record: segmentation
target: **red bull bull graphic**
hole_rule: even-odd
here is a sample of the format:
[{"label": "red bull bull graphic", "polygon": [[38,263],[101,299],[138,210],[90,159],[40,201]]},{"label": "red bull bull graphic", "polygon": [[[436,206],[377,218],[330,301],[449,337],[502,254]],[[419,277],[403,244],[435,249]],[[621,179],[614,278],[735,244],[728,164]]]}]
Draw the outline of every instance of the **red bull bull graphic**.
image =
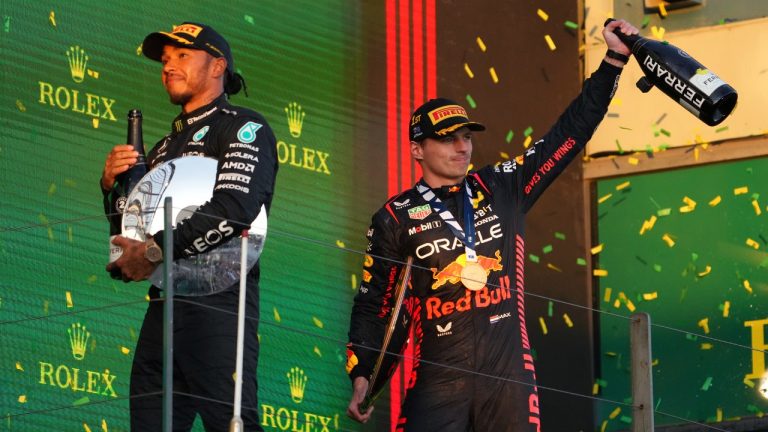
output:
[{"label": "red bull bull graphic", "polygon": [[[432,290],[436,290],[447,283],[456,284],[460,282],[461,278],[461,272],[466,264],[466,254],[461,254],[458,258],[439,271],[435,268],[431,268],[434,281],[432,285]],[[500,250],[495,252],[496,259],[480,255],[477,255],[478,263],[485,271],[488,277],[491,271],[500,271],[504,268],[501,262]]]}]

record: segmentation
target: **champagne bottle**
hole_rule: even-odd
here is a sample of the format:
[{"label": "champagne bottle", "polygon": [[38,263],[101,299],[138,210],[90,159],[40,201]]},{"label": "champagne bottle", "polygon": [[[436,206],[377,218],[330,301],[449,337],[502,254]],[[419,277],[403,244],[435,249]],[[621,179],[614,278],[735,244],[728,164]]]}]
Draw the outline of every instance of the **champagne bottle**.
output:
[{"label": "champagne bottle", "polygon": [[[143,141],[142,124],[142,112],[137,109],[133,109],[128,112],[128,123],[127,144],[133,146],[133,150],[138,152],[137,162],[125,172],[117,176],[116,185],[111,194],[110,199],[111,204],[109,213],[110,229],[110,263],[118,259],[122,253],[122,249],[112,244],[112,240],[122,232],[122,217],[127,201],[127,197],[135,186],[147,172],[146,160]],[[110,272],[113,279],[122,279],[120,269],[114,269]]]},{"label": "champagne bottle", "polygon": [[[636,35],[626,35],[617,28],[614,32],[631,51],[637,60],[645,76],[637,82],[637,87],[645,93],[655,86],[709,126],[715,126],[723,122],[733,110],[737,102],[737,92],[729,85],[683,50],[665,42],[652,40]],[[614,20],[609,18],[604,25]]]}]

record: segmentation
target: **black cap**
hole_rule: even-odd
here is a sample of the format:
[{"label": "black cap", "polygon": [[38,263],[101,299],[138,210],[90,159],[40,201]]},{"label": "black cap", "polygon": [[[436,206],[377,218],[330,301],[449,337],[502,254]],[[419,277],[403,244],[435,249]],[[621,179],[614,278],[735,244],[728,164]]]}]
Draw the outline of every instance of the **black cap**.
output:
[{"label": "black cap", "polygon": [[217,58],[222,57],[227,61],[227,75],[224,81],[225,92],[229,94],[236,94],[245,84],[241,75],[234,71],[234,63],[229,45],[225,39],[211,27],[204,24],[185,22],[180,25],[174,26],[172,32],[155,32],[148,35],[144,40],[142,46],[142,52],[149,58],[156,61],[161,61],[164,46],[169,44],[180,47],[202,50]]},{"label": "black cap", "polygon": [[482,131],[486,129],[483,125],[469,120],[465,109],[452,100],[441,98],[436,98],[428,101],[415,110],[411,118],[409,130],[410,141],[420,141],[427,138],[439,138],[448,134],[462,127],[467,127],[473,131]]}]

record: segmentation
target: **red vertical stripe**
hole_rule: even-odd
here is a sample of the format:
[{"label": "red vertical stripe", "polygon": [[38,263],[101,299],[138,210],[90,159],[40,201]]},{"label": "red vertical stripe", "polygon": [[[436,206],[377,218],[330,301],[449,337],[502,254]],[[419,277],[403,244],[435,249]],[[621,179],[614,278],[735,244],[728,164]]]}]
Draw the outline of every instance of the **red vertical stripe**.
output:
[{"label": "red vertical stripe", "polygon": [[400,190],[405,189],[411,186],[411,159],[409,146],[405,145],[408,135],[408,128],[411,110],[411,70],[410,15],[409,0],[399,0],[399,26],[398,30],[399,36],[399,88],[400,98],[399,102],[400,114],[400,131],[404,132],[399,142],[401,146],[400,154],[401,156],[400,163],[401,173]]},{"label": "red vertical stripe", "polygon": [[[411,107],[411,111],[421,104],[425,101],[424,95],[425,91],[424,86],[424,21],[423,0],[414,0],[412,17],[413,39],[413,103]],[[420,167],[412,159],[409,165],[409,170],[416,175],[415,178],[421,178]],[[406,377],[411,372],[406,369]]]},{"label": "red vertical stripe", "polygon": [[427,98],[431,99],[437,97],[437,71],[436,58],[437,54],[436,13],[435,0],[426,0],[425,17],[426,15],[426,65],[427,87]]},{"label": "red vertical stripe", "polygon": [[385,20],[386,32],[386,80],[387,142],[387,197],[391,196],[399,191],[398,176],[399,163],[398,152],[398,131],[400,127],[397,120],[397,70],[396,55],[397,51],[396,40],[396,4],[395,0],[386,0],[385,8],[386,22]]}]

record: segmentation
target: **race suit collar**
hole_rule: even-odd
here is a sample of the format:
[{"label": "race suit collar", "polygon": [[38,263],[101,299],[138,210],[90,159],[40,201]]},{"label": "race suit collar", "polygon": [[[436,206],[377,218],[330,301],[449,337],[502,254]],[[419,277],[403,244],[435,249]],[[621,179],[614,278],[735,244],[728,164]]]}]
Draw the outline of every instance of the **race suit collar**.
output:
[{"label": "race suit collar", "polygon": [[175,118],[172,124],[172,131],[177,134],[201,120],[206,118],[228,104],[226,96],[223,92],[221,95],[208,104],[188,113],[183,113]]}]

